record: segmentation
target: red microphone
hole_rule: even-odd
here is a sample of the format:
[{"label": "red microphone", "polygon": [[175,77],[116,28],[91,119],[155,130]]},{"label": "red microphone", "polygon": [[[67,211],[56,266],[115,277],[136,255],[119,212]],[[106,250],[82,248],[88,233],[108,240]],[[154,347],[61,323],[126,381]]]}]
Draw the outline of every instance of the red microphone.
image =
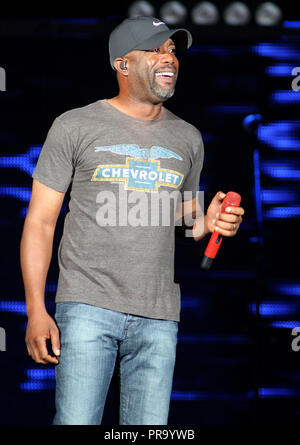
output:
[{"label": "red microphone", "polygon": [[[202,269],[208,269],[210,268],[215,257],[221,244],[223,237],[220,233],[215,230],[212,234],[209,242],[205,251],[201,266]],[[238,207],[241,201],[241,197],[238,193],[230,191],[226,195],[222,203],[221,209],[221,213],[228,213],[224,210],[228,207]]]}]

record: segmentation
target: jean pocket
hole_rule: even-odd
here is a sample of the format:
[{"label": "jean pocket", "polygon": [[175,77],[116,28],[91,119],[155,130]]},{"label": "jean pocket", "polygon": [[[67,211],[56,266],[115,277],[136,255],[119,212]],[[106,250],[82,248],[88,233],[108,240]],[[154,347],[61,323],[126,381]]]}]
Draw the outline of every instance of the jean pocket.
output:
[{"label": "jean pocket", "polygon": [[78,305],[80,303],[74,302],[57,302],[56,305],[55,315],[55,319],[61,319],[66,318],[68,314],[74,307],[74,305]]}]

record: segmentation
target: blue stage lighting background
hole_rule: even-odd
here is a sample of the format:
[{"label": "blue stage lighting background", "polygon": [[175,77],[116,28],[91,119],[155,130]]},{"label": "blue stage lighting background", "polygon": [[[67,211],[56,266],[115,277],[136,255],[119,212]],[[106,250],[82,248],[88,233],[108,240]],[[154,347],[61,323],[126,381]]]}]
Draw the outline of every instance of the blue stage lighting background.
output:
[{"label": "blue stage lighting background", "polygon": [[[300,120],[299,109],[300,91],[291,91],[292,69],[300,63],[300,39],[287,33],[289,29],[295,29],[296,22],[287,21],[276,38],[261,40],[228,38],[222,41],[222,32],[206,39],[194,28],[195,44],[180,57],[181,68],[175,96],[166,103],[166,107],[198,128],[202,133],[205,145],[205,160],[200,187],[205,193],[206,206],[218,190],[240,192],[246,213],[237,237],[225,240],[210,271],[201,271],[200,264],[207,241],[198,243],[185,239],[178,229],[176,235],[176,279],[180,282],[182,291],[182,309],[169,422],[175,424],[220,425],[267,423],[298,423],[300,414],[299,380],[300,376],[299,353],[292,350],[292,329],[300,326],[300,294],[299,261],[296,245],[300,214],[299,196],[300,162]],[[35,364],[27,354],[24,340],[26,325],[26,311],[19,259],[19,244],[31,191],[31,175],[49,128],[54,118],[65,111],[117,94],[117,85],[109,65],[107,43],[109,33],[121,18],[113,15],[101,18],[43,19],[42,24],[37,19],[30,34],[25,20],[8,33],[2,28],[0,63],[6,70],[8,91],[0,92],[0,138],[1,266],[0,325],[6,331],[6,351],[0,352],[0,424],[51,424],[54,413],[55,367]],[[70,197],[67,193],[58,222],[54,245],[54,252],[46,287],[46,306],[53,316],[58,269],[56,254]],[[114,376],[108,397],[103,424],[117,424],[118,409],[117,382]]]}]

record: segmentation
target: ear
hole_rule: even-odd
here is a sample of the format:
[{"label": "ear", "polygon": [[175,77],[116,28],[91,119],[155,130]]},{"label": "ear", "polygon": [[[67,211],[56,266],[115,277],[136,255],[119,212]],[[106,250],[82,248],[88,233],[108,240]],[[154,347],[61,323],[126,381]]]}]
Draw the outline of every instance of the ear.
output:
[{"label": "ear", "polygon": [[[114,60],[114,66],[116,70],[117,71],[123,75],[126,76],[128,75],[127,64],[127,59],[121,58],[117,58],[115,59]],[[124,65],[124,61],[125,61],[126,67],[125,69]],[[123,63],[123,67],[122,69],[122,65]]]}]

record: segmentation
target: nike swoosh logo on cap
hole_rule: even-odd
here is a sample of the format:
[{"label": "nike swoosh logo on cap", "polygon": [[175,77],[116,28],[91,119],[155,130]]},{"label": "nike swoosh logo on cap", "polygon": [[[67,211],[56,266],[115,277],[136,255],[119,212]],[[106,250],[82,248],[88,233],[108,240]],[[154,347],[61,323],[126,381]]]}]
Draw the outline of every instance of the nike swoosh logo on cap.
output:
[{"label": "nike swoosh logo on cap", "polygon": [[154,22],[153,20],[153,25],[155,26],[159,26],[160,25],[165,23],[163,22]]}]

